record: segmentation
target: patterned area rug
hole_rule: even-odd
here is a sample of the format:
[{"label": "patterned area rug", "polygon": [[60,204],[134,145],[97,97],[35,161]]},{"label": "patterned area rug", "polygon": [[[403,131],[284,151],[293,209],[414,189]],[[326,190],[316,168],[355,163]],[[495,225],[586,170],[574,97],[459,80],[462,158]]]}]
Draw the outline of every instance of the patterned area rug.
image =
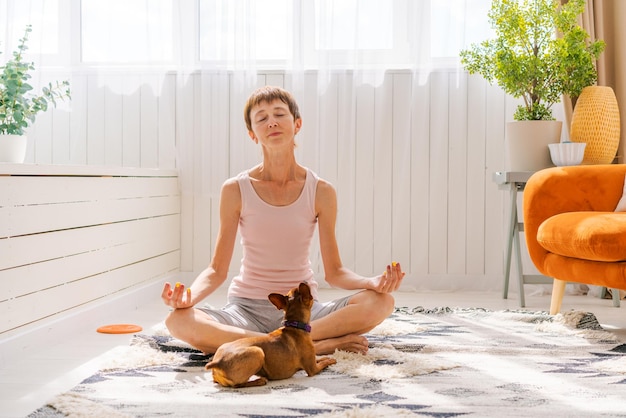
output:
[{"label": "patterned area rug", "polygon": [[101,417],[309,417],[369,417],[392,416],[410,417],[501,416],[537,417],[550,416],[587,417],[591,416],[626,417],[626,345],[601,327],[593,314],[573,311],[553,316],[540,312],[439,308],[429,310],[398,308],[392,316],[368,335],[371,345],[368,355],[335,352],[338,363],[312,378],[300,371],[290,379],[269,382],[266,386],[241,389],[222,388],[212,382],[211,373],[203,370],[208,357],[161,332],[156,335],[136,335],[130,347],[123,347],[113,355],[106,369],[88,378],[69,392],[60,395],[28,417],[96,416]]}]

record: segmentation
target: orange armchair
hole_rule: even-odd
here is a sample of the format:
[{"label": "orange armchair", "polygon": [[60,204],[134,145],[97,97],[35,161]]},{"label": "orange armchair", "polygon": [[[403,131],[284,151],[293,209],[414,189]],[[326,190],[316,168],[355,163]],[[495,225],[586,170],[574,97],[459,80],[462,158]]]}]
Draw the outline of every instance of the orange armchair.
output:
[{"label": "orange armchair", "polygon": [[523,198],[523,213],[525,237],[531,260],[541,273],[554,279],[550,311],[552,315],[560,311],[566,283],[573,282],[602,286],[614,289],[626,289],[626,212],[614,212],[623,194],[626,171],[626,164],[613,165],[589,165],[548,168],[537,172],[531,176],[526,185]]}]

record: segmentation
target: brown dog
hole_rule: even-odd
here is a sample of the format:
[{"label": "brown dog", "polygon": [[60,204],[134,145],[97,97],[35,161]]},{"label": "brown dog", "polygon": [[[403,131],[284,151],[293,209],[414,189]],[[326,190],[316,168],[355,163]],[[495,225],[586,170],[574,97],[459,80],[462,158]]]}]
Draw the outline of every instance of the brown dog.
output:
[{"label": "brown dog", "polygon": [[[244,338],[223,344],[218,349],[213,358],[206,366],[207,370],[212,369],[214,382],[226,387],[244,387],[265,385],[268,380],[276,380],[289,378],[298,371],[304,369],[309,376],[313,376],[330,365],[335,364],[337,360],[327,357],[316,359],[309,323],[313,300],[309,286],[303,282],[298,287],[293,289],[286,295],[272,293],[267,297],[277,308],[285,311],[283,326],[265,336]],[[254,375],[258,376],[257,380],[249,380]]]}]

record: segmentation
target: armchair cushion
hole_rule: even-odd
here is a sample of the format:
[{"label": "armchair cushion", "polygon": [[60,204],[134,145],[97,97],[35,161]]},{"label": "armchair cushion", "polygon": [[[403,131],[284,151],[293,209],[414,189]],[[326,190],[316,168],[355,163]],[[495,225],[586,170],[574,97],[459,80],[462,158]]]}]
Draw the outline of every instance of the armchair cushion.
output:
[{"label": "armchair cushion", "polygon": [[579,212],[565,212],[550,217],[540,224],[537,234],[537,242],[550,253],[585,260],[607,262],[626,261],[626,213],[581,211]]}]

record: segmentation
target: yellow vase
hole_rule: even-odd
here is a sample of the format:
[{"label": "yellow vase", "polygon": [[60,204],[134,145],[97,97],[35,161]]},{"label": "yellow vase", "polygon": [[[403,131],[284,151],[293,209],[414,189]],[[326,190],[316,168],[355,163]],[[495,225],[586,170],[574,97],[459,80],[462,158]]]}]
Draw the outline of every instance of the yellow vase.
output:
[{"label": "yellow vase", "polygon": [[583,89],[576,103],[572,117],[570,136],[571,142],[583,142],[587,144],[582,164],[609,164],[613,162],[619,146],[620,134],[620,118],[617,100],[612,88],[605,86],[588,86]]}]

